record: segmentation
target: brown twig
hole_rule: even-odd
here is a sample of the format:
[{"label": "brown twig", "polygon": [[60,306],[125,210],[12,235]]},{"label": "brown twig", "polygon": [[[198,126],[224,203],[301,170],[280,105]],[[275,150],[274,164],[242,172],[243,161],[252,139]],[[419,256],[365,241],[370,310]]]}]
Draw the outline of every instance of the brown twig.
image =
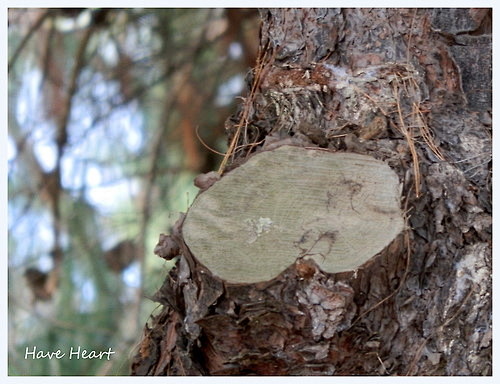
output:
[{"label": "brown twig", "polygon": [[[415,147],[412,129],[407,127],[402,113],[401,105],[399,101],[399,90],[397,86],[394,86],[394,96],[396,100],[397,110],[399,118],[399,123],[398,127],[401,132],[405,138],[408,144],[412,158],[413,166],[414,170],[415,186],[415,194],[417,198],[420,197],[420,179],[419,158]],[[405,86],[405,82],[403,82],[403,86]],[[407,93],[409,91],[406,89]]]},{"label": "brown twig", "polygon": [[[58,119],[56,139],[57,150],[58,150],[56,162],[56,166],[54,170],[56,180],[58,180],[58,185],[54,187],[59,189],[54,197],[53,211],[52,213],[54,220],[54,251],[62,255],[62,247],[60,244],[61,228],[60,197],[62,189],[61,180],[61,161],[64,149],[67,143],[68,137],[68,131],[69,119],[73,103],[74,96],[77,90],[78,79],[85,63],[85,52],[94,29],[92,24],[85,32],[78,49],[68,87],[65,101],[60,118]],[[61,260],[54,260],[56,268],[61,264]]]},{"label": "brown twig", "polygon": [[218,170],[218,174],[222,175],[229,159],[235,152],[242,131],[247,129],[249,121],[248,120],[251,107],[256,95],[258,87],[259,87],[262,79],[262,73],[264,68],[267,64],[268,56],[268,46],[267,44],[263,47],[261,46],[257,61],[254,78],[249,95],[245,100],[244,107],[239,122],[236,126],[237,128],[235,134],[223,159]]},{"label": "brown twig", "polygon": [[214,149],[209,146],[201,137],[199,133],[199,126],[197,125],[195,129],[195,133],[197,138],[202,145],[208,150],[213,153],[221,156],[225,156],[225,154]]},{"label": "brown twig", "polygon": [[414,103],[414,109],[418,120],[419,120],[420,124],[418,124],[420,128],[420,132],[425,142],[436,156],[440,160],[444,162],[445,158],[440,149],[435,144],[430,130],[424,119],[424,117],[420,108],[417,104]]},{"label": "brown twig", "polygon": [[52,10],[49,9],[44,12],[36,21],[26,34],[17,48],[14,52],[10,59],[8,63],[8,71],[10,71],[14,65],[21,52],[30,39],[34,34],[42,25],[45,20],[52,14]]}]

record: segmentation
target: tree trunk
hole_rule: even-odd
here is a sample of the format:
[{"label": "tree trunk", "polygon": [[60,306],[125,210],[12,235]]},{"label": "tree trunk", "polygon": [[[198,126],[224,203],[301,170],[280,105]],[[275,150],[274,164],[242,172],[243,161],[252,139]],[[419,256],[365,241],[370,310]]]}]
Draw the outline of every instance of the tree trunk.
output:
[{"label": "tree trunk", "polygon": [[[274,9],[262,11],[261,49],[248,94],[238,113],[227,121],[231,156],[219,182],[214,174],[197,179],[202,191],[197,199],[212,190],[209,184],[222,182],[237,166],[242,168],[263,153],[287,144],[339,153],[354,152],[384,162],[397,174],[401,188],[401,208],[405,214],[405,230],[380,252],[354,270],[333,273],[323,270],[320,260],[299,258],[275,278],[261,282],[229,282],[199,263],[203,255],[195,253],[182,232],[191,212],[179,220],[170,236],[161,236],[155,253],[164,258],[178,257],[177,266],[170,272],[155,299],[164,306],[159,314],[153,316],[132,364],[133,375],[491,375],[491,43],[491,9]],[[269,222],[263,221],[257,234],[264,233]],[[223,261],[233,255],[220,254]]]}]

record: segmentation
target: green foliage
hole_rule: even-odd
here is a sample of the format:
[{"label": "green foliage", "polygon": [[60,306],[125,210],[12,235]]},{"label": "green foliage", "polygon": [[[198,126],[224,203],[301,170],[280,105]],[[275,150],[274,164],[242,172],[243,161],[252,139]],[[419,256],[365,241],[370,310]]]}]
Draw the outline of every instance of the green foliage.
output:
[{"label": "green foliage", "polygon": [[[236,74],[243,74],[247,69],[239,58],[230,58],[227,52],[229,43],[238,43],[239,34],[231,34],[225,11],[221,9],[9,9],[9,144],[13,150],[9,160],[9,375],[128,375],[128,363],[150,313],[158,306],[149,299],[161,284],[172,263],[157,258],[153,253],[159,234],[168,232],[181,212],[185,211],[198,192],[191,182],[197,173],[211,169],[218,160],[197,139],[195,128],[208,144],[219,149],[224,141],[222,123],[234,105],[219,107],[213,103],[223,83]],[[28,267],[36,268],[40,276],[57,276],[57,286],[49,300],[36,300],[33,285],[23,275]],[[112,264],[104,257],[122,240],[132,240],[136,245],[135,259],[123,265]],[[68,359],[69,349],[80,347],[89,351],[115,351],[110,359]],[[61,351],[67,353],[64,358],[25,359],[26,348],[35,347],[46,352]],[[257,22],[254,14],[247,22],[254,26],[257,39]]]}]

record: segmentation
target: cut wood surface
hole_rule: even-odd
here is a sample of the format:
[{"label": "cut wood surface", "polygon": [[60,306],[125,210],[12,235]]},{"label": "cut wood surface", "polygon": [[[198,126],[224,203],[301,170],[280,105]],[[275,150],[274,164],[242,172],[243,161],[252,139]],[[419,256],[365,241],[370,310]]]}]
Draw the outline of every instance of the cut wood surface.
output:
[{"label": "cut wood surface", "polygon": [[262,152],[253,156],[244,164],[226,175],[207,190],[199,194],[188,211],[183,228],[184,239],[195,257],[215,275],[229,282],[238,283],[253,283],[273,279],[301,257],[313,258],[320,268],[330,273],[354,270],[385,248],[404,229],[403,215],[400,208],[400,186],[398,177],[387,164],[370,156],[308,149],[291,146],[283,146],[275,150]]}]

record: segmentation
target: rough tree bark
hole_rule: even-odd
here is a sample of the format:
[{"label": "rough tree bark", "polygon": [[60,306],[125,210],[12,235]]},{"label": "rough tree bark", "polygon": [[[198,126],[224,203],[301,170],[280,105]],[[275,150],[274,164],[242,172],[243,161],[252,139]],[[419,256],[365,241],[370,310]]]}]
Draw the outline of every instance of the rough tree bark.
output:
[{"label": "rough tree bark", "polygon": [[232,157],[224,171],[244,164],[251,151],[288,144],[368,155],[385,162],[397,173],[402,187],[401,205],[406,214],[406,229],[389,246],[357,270],[333,274],[323,272],[313,260],[295,263],[271,281],[251,284],[229,284],[202,268],[183,239],[183,216],[168,237],[162,235],[155,252],[164,259],[178,256],[177,266],[169,274],[155,299],[164,306],[145,328],[143,338],[131,367],[135,375],[491,375],[491,9],[275,9],[262,11],[261,50],[250,84],[250,91],[239,112],[226,122]]}]

